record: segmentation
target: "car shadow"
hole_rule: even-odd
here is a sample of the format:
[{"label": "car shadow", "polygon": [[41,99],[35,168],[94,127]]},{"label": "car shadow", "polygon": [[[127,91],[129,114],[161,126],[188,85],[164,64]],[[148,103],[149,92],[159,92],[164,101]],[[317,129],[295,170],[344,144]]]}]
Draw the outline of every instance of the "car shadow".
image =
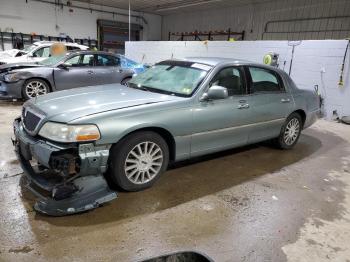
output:
[{"label": "car shadow", "polygon": [[[321,148],[322,144],[318,137],[320,133],[313,131],[314,135],[301,135],[299,142],[292,150],[282,150],[274,148],[267,143],[256,144],[196,158],[189,161],[184,161],[171,165],[169,169],[157,182],[152,188],[139,192],[120,192],[117,199],[105,205],[90,212],[64,217],[51,217],[35,213],[35,220],[45,221],[56,226],[68,227],[79,226],[77,227],[96,225],[130,218],[163,210],[230,188],[234,186],[278,170],[304,159],[315,153]],[[33,202],[33,198],[28,197],[23,200]],[[22,192],[24,196],[29,192]]]}]

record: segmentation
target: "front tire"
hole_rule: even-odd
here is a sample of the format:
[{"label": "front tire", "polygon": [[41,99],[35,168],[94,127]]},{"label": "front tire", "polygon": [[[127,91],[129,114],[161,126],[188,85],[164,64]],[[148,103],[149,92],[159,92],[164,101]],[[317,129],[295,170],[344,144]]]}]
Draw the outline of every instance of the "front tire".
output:
[{"label": "front tire", "polygon": [[274,140],[275,143],[279,148],[284,149],[290,149],[294,147],[298,140],[300,136],[302,128],[302,121],[301,116],[297,113],[292,113],[286,120],[283,126],[282,127],[279,137]]},{"label": "front tire", "polygon": [[169,151],[168,146],[164,139],[161,136],[154,132],[148,131],[136,132],[126,137],[112,148],[109,163],[111,177],[114,182],[123,189],[127,191],[139,191],[152,186],[166,170],[169,160]]},{"label": "front tire", "polygon": [[121,82],[121,85],[127,86],[128,81],[132,80],[131,79],[131,77],[126,77],[128,78],[124,78]]},{"label": "front tire", "polygon": [[44,80],[40,79],[33,78],[33,79],[26,80],[22,88],[22,94],[24,99],[27,100],[42,95],[49,93],[50,90],[48,85]]}]

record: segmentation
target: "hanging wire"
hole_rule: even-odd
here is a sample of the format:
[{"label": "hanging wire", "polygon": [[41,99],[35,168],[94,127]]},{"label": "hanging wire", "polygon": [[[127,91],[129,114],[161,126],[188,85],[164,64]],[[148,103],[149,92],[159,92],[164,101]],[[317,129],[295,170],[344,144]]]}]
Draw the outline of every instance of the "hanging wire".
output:
[{"label": "hanging wire", "polygon": [[350,38],[348,41],[348,44],[347,44],[344,56],[341,68],[340,78],[338,84],[340,87],[344,86],[344,82],[343,79],[345,64],[346,62],[347,52],[349,48],[350,42]]}]

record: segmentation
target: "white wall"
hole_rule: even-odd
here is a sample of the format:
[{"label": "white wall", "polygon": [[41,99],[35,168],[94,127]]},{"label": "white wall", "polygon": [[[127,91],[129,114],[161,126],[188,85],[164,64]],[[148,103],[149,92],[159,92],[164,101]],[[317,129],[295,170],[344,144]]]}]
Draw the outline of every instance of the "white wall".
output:
[{"label": "white wall", "polygon": [[264,55],[269,52],[273,51],[280,54],[280,68],[288,72],[292,55],[292,48],[291,43],[300,44],[295,47],[291,76],[299,88],[313,90],[314,85],[318,85],[322,96],[325,97],[325,107],[328,120],[332,117],[333,110],[337,110],[339,116],[350,115],[350,89],[349,50],[346,60],[346,65],[344,75],[344,86],[339,88],[338,84],[341,66],[347,43],[347,40],[309,40],[299,42],[277,41],[239,41],[235,42],[221,41],[199,42],[200,41],[166,42],[134,42],[126,43],[126,56],[139,62],[148,63],[155,63],[166,59],[198,56],[209,57],[224,57],[248,60],[261,63]]},{"label": "white wall", "polygon": [[[263,39],[262,36],[266,22],[273,20],[338,16],[350,16],[350,0],[272,0],[268,2],[240,5],[233,5],[230,7],[218,9],[212,8],[208,10],[193,12],[187,12],[185,7],[182,13],[163,16],[162,40],[168,40],[168,32],[192,32],[196,30],[202,31],[219,30],[226,30],[231,27],[231,31],[239,31],[246,30],[246,40],[287,40],[312,39],[343,39],[350,36],[350,17],[346,18],[319,19],[300,22],[294,22],[272,23],[268,28],[269,31],[276,32],[286,31],[291,32],[310,31],[302,33],[273,33],[265,34]],[[348,31],[335,31],[346,29]],[[322,32],[309,32],[320,30]],[[327,32],[321,30],[332,30]]]},{"label": "white wall", "polygon": [[[29,33],[33,32],[46,35],[57,36],[61,33],[65,33],[72,38],[88,38],[97,39],[97,19],[104,19],[114,21],[128,22],[128,17],[109,14],[86,10],[75,8],[71,8],[74,10],[71,14],[67,7],[60,8],[53,5],[29,0],[27,4],[24,0],[0,0],[0,28],[3,32],[7,28],[11,28],[16,32]],[[132,18],[131,22],[143,25],[144,29],[142,35],[142,40],[160,40],[161,36],[161,16],[149,14],[143,14],[144,17],[148,24],[144,24],[141,19]],[[88,7],[105,10],[113,12],[119,12],[127,14],[128,10],[123,10],[98,6],[94,5],[89,5],[72,1],[73,4]],[[142,15],[134,11],[132,14]],[[59,27],[57,30],[56,23]]]}]

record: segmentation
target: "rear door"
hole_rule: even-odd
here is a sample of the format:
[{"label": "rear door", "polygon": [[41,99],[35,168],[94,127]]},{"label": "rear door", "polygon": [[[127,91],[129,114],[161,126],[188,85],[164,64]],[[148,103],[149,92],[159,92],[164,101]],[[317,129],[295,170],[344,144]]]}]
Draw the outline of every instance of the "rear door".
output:
[{"label": "rear door", "polygon": [[54,77],[55,85],[57,90],[61,90],[79,87],[90,86],[98,84],[94,76],[94,65],[95,63],[94,58],[94,54],[77,54],[65,60],[64,64],[69,66],[65,68],[59,67],[54,68]]},{"label": "rear door", "polygon": [[94,73],[94,77],[98,83],[99,84],[106,84],[119,83],[123,80],[123,76],[124,76],[122,68],[120,66],[120,58],[112,55],[102,54],[97,54],[96,56],[95,54],[96,60],[96,66],[94,70],[95,74]]},{"label": "rear door", "polygon": [[291,94],[287,91],[280,75],[276,71],[256,66],[248,66],[245,67],[248,80],[249,91],[250,95],[249,100],[249,104],[253,114],[252,114],[254,125],[250,127],[248,142],[250,143],[276,137],[278,136],[285,119],[292,111],[294,107],[294,103]]}]

